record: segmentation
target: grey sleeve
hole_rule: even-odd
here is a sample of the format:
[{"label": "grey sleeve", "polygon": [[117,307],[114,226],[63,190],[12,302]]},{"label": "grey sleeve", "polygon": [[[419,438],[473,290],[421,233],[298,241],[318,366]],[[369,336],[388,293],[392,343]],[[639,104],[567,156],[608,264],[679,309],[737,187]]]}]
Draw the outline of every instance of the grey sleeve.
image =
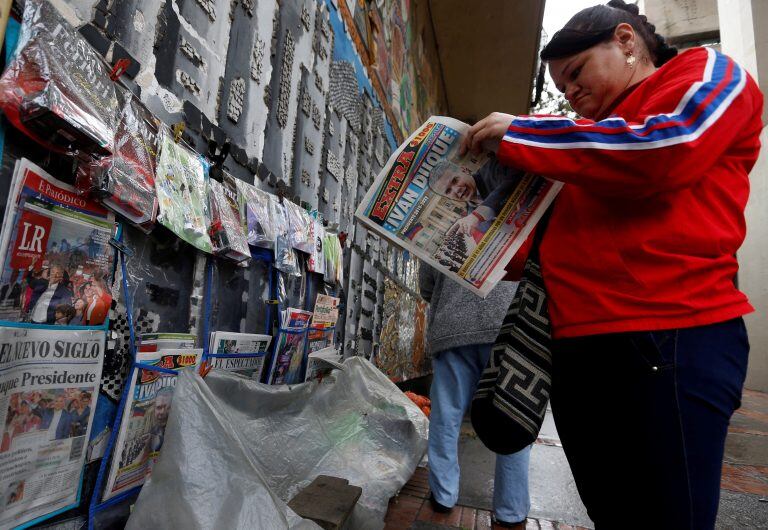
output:
[{"label": "grey sleeve", "polygon": [[435,285],[435,272],[430,266],[421,261],[419,269],[419,288],[421,296],[428,302],[431,302],[432,297]]}]

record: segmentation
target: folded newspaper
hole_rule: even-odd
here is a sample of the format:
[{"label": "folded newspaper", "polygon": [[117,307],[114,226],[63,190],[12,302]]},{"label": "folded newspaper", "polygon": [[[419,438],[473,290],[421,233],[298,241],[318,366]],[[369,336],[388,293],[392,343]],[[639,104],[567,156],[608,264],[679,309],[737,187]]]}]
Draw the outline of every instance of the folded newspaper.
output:
[{"label": "folded newspaper", "polygon": [[309,381],[322,378],[329,374],[334,369],[344,370],[344,366],[342,362],[341,354],[334,346],[330,346],[310,353],[308,357],[307,368],[307,372],[305,377],[305,381]]},{"label": "folded newspaper", "polygon": [[461,140],[470,127],[466,124],[451,118],[432,116],[394,152],[359,206],[355,216],[370,230],[408,251],[477,294],[484,296],[505,276],[505,267],[525,241],[563,184],[501,165],[491,153],[458,156]]}]

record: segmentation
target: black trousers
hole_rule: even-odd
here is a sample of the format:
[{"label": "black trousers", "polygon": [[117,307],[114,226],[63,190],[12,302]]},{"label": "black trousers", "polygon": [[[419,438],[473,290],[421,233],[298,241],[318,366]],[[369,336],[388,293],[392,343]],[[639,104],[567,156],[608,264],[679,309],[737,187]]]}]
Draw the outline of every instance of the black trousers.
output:
[{"label": "black trousers", "polygon": [[705,530],[714,528],[717,513],[724,446],[730,416],[739,406],[746,372],[749,346],[743,319],[738,319],[712,325],[664,331],[611,334],[553,341],[553,379],[551,401],[555,422],[581,498],[598,530],[636,528]]}]

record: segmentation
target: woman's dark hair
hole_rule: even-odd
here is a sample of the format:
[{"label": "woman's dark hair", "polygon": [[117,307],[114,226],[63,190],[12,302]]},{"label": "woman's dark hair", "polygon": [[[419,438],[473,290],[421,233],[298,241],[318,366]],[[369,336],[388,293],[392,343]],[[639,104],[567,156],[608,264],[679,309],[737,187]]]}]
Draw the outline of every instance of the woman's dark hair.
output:
[{"label": "woman's dark hair", "polygon": [[557,32],[541,52],[541,59],[545,61],[571,56],[610,39],[618,25],[622,23],[630,24],[637,34],[642,38],[646,45],[654,65],[659,67],[677,55],[677,49],[670,46],[662,36],[656,33],[656,27],[648,21],[645,15],[640,15],[638,5],[626,3],[622,0],[611,0],[605,5],[599,5],[584,9],[572,17],[561,30]]}]

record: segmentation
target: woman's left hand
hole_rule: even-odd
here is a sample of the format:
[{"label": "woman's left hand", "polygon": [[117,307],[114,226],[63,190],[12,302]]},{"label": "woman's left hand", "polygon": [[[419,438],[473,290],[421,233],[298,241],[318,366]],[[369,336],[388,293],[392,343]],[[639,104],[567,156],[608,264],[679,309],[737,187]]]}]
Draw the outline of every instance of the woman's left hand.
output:
[{"label": "woman's left hand", "polygon": [[501,141],[515,116],[508,114],[493,112],[470,128],[467,134],[464,138],[460,147],[459,154],[463,156],[468,150],[477,155],[478,155],[484,150],[496,152]]}]

